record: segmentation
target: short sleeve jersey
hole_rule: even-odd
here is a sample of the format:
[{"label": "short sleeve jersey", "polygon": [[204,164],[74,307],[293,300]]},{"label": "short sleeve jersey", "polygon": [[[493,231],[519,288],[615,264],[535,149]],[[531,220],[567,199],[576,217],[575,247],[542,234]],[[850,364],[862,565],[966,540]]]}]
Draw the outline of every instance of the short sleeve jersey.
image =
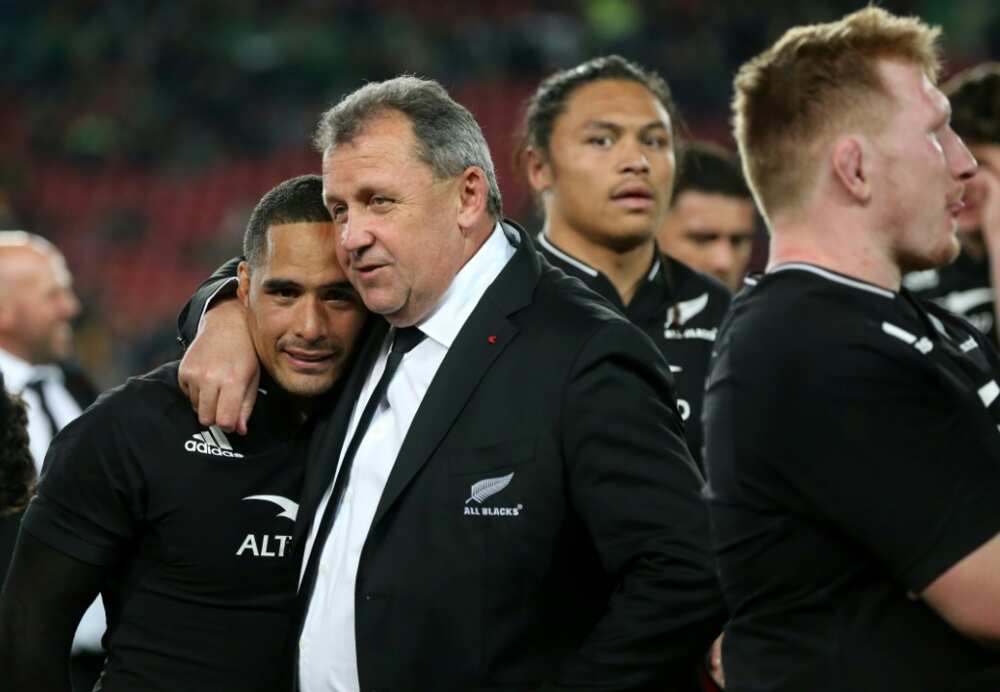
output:
[{"label": "short sleeve jersey", "polygon": [[283,687],[292,668],[288,656],[293,623],[290,606],[296,592],[299,558],[291,543],[304,471],[304,435],[276,389],[263,384],[246,438],[202,426],[176,383],[177,363],[171,363],[109,392],[62,432],[50,447],[38,493],[24,516],[23,529],[51,547],[84,562],[107,567],[109,574],[103,594],[109,622],[104,643],[109,655],[99,688],[108,692],[254,690],[272,692]]},{"label": "short sleeve jersey", "polygon": [[904,290],[894,292],[808,264],[785,264],[747,283],[722,326],[707,387],[705,411],[708,493],[721,581],[731,615],[723,650],[727,680],[734,689],[758,692],[935,691],[957,688],[957,683],[1000,659],[959,634],[915,596],[946,570],[1000,531],[1000,388],[997,381],[997,358],[989,342],[966,322]]},{"label": "short sleeve jersey", "polygon": [[696,271],[670,256],[658,253],[628,306],[623,304],[613,284],[604,274],[553,245],[542,233],[537,238],[539,248],[547,260],[570,275],[580,279],[591,289],[603,297],[651,338],[669,363],[674,382],[677,408],[684,423],[686,442],[693,458],[701,468],[704,439],[701,424],[704,388],[710,357],[719,326],[728,308],[731,296],[728,289],[716,279]]}]

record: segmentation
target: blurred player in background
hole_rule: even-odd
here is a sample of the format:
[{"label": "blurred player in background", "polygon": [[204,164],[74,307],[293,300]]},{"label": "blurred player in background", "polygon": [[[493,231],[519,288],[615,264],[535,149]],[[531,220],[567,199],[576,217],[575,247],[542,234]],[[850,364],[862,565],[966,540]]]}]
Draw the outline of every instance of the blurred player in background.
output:
[{"label": "blurred player in background", "polygon": [[740,289],[751,258],[755,233],[756,217],[752,196],[735,157],[717,145],[697,142],[685,147],[674,185],[670,206],[659,229],[658,240],[663,251],[694,269],[717,278],[734,293]]},{"label": "blurred player in background", "polygon": [[969,181],[963,201],[965,206],[958,218],[962,251],[954,263],[944,267],[914,272],[905,277],[904,284],[919,295],[934,300],[949,310],[968,319],[996,345],[998,341],[997,303],[995,297],[995,288],[1000,282],[1000,63],[986,63],[956,74],[941,87],[952,103],[952,127],[963,139],[978,162],[979,168],[975,177]]},{"label": "blurred player in background", "polygon": [[729,304],[729,293],[722,284],[659,252],[655,238],[668,207],[674,179],[681,124],[667,85],[658,75],[620,57],[606,55],[556,73],[544,80],[527,103],[517,158],[545,213],[545,225],[537,237],[539,250],[554,264],[604,297],[651,337],[668,361],[675,378],[678,404],[691,454],[700,466],[702,449],[701,414],[703,384],[717,328]]}]

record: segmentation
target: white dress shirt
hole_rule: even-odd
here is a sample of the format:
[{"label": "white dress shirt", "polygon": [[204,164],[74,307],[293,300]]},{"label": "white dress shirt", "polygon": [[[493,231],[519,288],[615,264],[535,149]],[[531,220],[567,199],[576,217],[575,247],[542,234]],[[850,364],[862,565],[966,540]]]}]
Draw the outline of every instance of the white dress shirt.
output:
[{"label": "white dress shirt", "polygon": [[[5,388],[10,392],[20,395],[26,404],[29,441],[30,450],[37,470],[40,475],[45,455],[52,439],[51,428],[48,420],[42,411],[39,396],[34,390],[26,388],[28,383],[35,380],[41,380],[47,404],[59,430],[81,414],[82,410],[65,386],[62,370],[57,365],[34,365],[0,348],[0,370],[3,374]],[[88,652],[99,653],[103,651],[101,642],[106,626],[106,619],[102,598],[98,596],[81,618],[72,643],[72,653]]]},{"label": "white dress shirt", "polygon": [[25,389],[28,383],[35,380],[41,380],[45,397],[58,429],[60,429],[80,415],[81,408],[65,387],[62,370],[57,365],[34,365],[0,348],[0,369],[3,373],[7,390],[21,396],[27,406],[28,428],[30,448],[37,470],[40,474],[45,455],[52,438],[51,430],[48,420],[42,411],[38,394],[31,389]]},{"label": "white dress shirt", "polygon": [[[299,644],[300,689],[304,692],[356,692],[359,688],[355,635],[355,585],[361,552],[386,483],[413,418],[452,343],[485,292],[516,252],[499,223],[487,241],[457,274],[434,311],[417,326],[427,337],[404,357],[387,389],[385,403],[377,409],[358,447],[343,496],[328,537],[318,549],[322,551],[315,584]],[[338,463],[338,468],[364,408],[384,370],[393,334],[390,330],[355,404]],[[306,544],[302,570],[308,563],[319,524],[330,498],[333,479],[318,507]]]}]

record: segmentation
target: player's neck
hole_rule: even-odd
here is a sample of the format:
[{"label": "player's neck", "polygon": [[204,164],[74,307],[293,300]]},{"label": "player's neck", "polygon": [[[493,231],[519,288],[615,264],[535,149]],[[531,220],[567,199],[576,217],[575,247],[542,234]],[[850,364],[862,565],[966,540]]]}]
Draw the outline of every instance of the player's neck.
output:
[{"label": "player's neck", "polygon": [[605,275],[614,287],[624,305],[628,305],[634,296],[640,284],[648,273],[656,251],[655,237],[634,247],[622,248],[609,247],[595,242],[579,233],[559,224],[547,224],[543,232],[548,240],[561,250],[593,267]]},{"label": "player's neck", "polygon": [[880,245],[874,232],[857,230],[848,224],[805,224],[773,219],[767,271],[778,265],[794,262],[805,262],[829,269],[893,291],[899,291],[901,280],[901,269]]}]

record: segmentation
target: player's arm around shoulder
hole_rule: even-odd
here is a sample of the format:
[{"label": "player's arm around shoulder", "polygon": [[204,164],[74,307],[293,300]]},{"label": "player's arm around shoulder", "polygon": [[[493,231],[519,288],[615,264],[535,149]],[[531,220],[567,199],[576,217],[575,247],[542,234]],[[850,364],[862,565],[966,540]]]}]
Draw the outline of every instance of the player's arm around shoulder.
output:
[{"label": "player's arm around shoulder", "polygon": [[577,353],[563,400],[563,444],[572,502],[590,534],[605,570],[618,586],[611,597],[608,610],[578,652],[565,663],[559,683],[569,685],[589,682],[635,688],[665,679],[677,671],[692,670],[721,628],[725,616],[711,556],[707,510],[701,495],[703,480],[687,450],[672,391],[668,366],[652,341],[632,324],[610,319],[596,328]]},{"label": "player's arm around shoulder", "polygon": [[241,260],[235,257],[223,265],[202,284],[178,316],[178,338],[186,349],[178,375],[179,384],[198,413],[201,425],[217,425],[227,432],[234,430],[246,435],[248,419],[255,403],[259,376],[259,364],[247,326],[245,312],[235,295],[237,268]]}]

